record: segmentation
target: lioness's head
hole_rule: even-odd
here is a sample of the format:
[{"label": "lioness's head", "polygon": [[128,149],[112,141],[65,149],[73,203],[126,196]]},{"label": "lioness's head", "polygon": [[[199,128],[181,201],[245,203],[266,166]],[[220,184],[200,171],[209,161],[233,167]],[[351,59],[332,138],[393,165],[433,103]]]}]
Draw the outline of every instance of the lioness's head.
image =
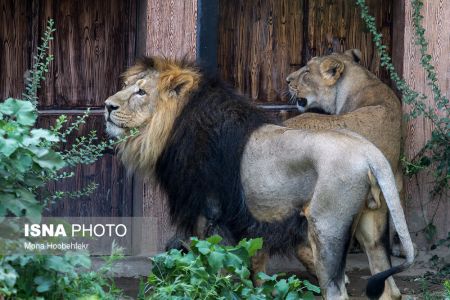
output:
[{"label": "lioness's head", "polygon": [[122,90],[111,96],[105,102],[106,131],[110,136],[117,137],[126,134],[132,129],[138,129],[138,134],[119,145],[119,155],[126,166],[132,171],[146,168],[150,168],[162,150],[171,130],[174,121],[184,104],[188,94],[196,88],[200,80],[200,74],[194,65],[181,61],[175,61],[159,58],[144,58],[126,71],[122,76],[123,86]]},{"label": "lioness's head", "polygon": [[335,53],[325,56],[312,58],[305,66],[290,74],[286,79],[288,83],[290,93],[296,101],[297,105],[301,111],[308,109],[319,108],[330,114],[337,114],[336,100],[338,92],[338,86],[339,80],[344,74],[347,65],[352,64],[358,64],[361,59],[361,52],[356,49],[351,49],[342,54]]}]

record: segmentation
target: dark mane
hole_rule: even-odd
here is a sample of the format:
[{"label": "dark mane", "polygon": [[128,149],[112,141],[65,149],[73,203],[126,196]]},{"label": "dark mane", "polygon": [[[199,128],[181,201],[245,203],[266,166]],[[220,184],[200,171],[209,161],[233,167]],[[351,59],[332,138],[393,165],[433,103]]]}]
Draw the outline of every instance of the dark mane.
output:
[{"label": "dark mane", "polygon": [[157,180],[168,195],[170,212],[173,223],[191,235],[198,219],[201,215],[217,226],[226,228],[236,240],[246,237],[263,237],[265,246],[271,253],[284,252],[299,244],[306,232],[306,219],[296,210],[286,220],[270,223],[256,220],[247,207],[240,176],[240,167],[244,148],[252,132],[267,123],[274,123],[264,112],[249,103],[245,97],[238,95],[216,78],[203,77],[199,88],[190,95],[190,99],[177,118],[166,146],[156,163],[155,170]]}]

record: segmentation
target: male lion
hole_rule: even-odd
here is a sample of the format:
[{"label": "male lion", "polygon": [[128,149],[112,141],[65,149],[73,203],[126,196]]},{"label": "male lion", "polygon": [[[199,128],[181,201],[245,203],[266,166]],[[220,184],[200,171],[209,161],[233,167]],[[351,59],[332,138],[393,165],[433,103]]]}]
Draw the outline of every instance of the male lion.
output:
[{"label": "male lion", "polygon": [[[300,110],[317,109],[323,110],[331,115],[321,115],[313,113],[306,113],[294,118],[285,121],[284,125],[293,128],[324,130],[343,128],[360,134],[376,145],[388,159],[396,177],[398,190],[402,190],[402,174],[399,162],[400,154],[401,130],[401,107],[400,102],[392,90],[366,69],[359,64],[361,57],[360,51],[356,49],[351,49],[342,54],[335,53],[330,55],[312,58],[304,67],[290,74],[287,78],[291,95],[297,100]],[[355,229],[355,235],[370,259],[370,267],[372,274],[390,268],[389,250],[387,246],[388,218],[388,210],[383,199],[375,199],[369,194],[369,206],[365,208]],[[392,277],[387,282],[389,286],[382,298],[389,299],[402,297]],[[306,249],[300,248],[298,255],[303,262],[307,264],[306,257],[301,257]]]},{"label": "male lion", "polygon": [[[154,176],[167,195],[171,218],[174,223],[192,235],[203,216],[226,228],[236,240],[245,237],[263,237],[267,253],[283,252],[287,242],[291,247],[299,244],[307,225],[308,239],[312,247],[316,272],[324,295],[328,299],[348,299],[344,279],[345,258],[353,221],[365,204],[370,188],[380,188],[394,220],[394,224],[406,252],[406,262],[377,274],[369,279],[368,290],[370,297],[381,296],[386,278],[409,267],[414,259],[414,250],[389,163],[380,151],[367,140],[346,131],[313,131],[292,129],[275,125],[260,111],[215,78],[209,78],[193,64],[158,58],[146,58],[124,73],[125,88],[105,100],[107,131],[111,136],[119,136],[136,127],[140,133],[119,145],[119,156],[129,170]],[[307,205],[305,216],[299,211]]]}]

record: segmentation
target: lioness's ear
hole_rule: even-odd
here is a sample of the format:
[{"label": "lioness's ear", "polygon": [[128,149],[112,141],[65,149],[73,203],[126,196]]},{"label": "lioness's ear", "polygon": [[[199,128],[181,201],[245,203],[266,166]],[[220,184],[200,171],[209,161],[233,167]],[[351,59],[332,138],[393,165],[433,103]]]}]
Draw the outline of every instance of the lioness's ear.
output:
[{"label": "lioness's ear", "polygon": [[185,70],[186,71],[176,72],[170,73],[165,76],[162,76],[159,88],[160,90],[164,90],[174,95],[178,96],[182,95],[191,90],[198,84],[199,76],[197,73],[191,71]]},{"label": "lioness's ear", "polygon": [[327,85],[334,85],[339,78],[344,70],[344,63],[339,60],[336,59],[331,57],[327,57],[321,62],[320,67],[320,72]]},{"label": "lioness's ear", "polygon": [[344,54],[350,57],[354,62],[359,63],[360,63],[362,56],[362,54],[360,50],[358,49],[350,49],[346,51],[345,50]]}]

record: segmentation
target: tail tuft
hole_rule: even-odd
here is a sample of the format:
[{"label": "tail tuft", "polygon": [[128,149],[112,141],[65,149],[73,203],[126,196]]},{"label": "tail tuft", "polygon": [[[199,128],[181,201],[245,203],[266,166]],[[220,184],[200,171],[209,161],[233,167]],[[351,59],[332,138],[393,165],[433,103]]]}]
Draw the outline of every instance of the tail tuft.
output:
[{"label": "tail tuft", "polygon": [[377,276],[383,274],[381,273],[380,273],[376,275],[371,277],[368,282],[366,289],[366,294],[369,299],[379,299],[384,291],[385,285],[385,279],[387,278]]},{"label": "tail tuft", "polygon": [[405,269],[403,265],[393,267],[387,270],[374,275],[373,276],[369,278],[368,283],[366,289],[366,294],[369,299],[378,299],[380,298],[384,291],[385,285],[385,280],[389,277],[404,270]]}]

